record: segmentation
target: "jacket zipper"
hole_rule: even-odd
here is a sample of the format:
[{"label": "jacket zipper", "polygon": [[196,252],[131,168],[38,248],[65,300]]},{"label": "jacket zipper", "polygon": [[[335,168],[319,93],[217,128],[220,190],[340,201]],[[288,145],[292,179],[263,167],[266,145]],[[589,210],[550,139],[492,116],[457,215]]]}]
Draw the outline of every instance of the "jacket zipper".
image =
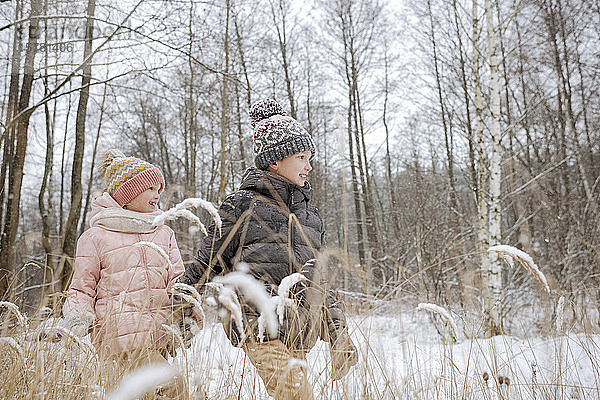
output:
[{"label": "jacket zipper", "polygon": [[293,194],[294,188],[290,186],[288,192],[287,206],[290,213],[288,217],[290,233],[290,261],[289,259],[290,267],[290,274],[294,272],[293,269],[293,260],[295,257],[295,251],[294,247],[295,241],[295,235],[294,222],[291,217],[293,213],[291,209],[293,200]]},{"label": "jacket zipper", "polygon": [[[145,277],[146,281],[146,290],[149,292],[145,295],[150,296],[151,291],[150,287],[150,283],[149,270],[148,261],[146,258],[146,254],[147,248],[144,246],[139,249],[142,251],[141,256],[141,267],[144,272]],[[138,242],[143,241],[142,234],[138,234]]]}]

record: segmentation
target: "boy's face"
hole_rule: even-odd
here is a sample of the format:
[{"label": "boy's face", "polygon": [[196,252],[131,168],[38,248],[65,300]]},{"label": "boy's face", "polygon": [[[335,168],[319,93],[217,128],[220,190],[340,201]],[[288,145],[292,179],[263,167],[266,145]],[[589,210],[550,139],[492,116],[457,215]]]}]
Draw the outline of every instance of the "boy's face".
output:
[{"label": "boy's face", "polygon": [[285,178],[294,184],[301,187],[304,186],[307,179],[308,172],[312,171],[312,167],[309,161],[312,155],[312,151],[308,150],[287,157],[274,163],[269,166],[269,170]]},{"label": "boy's face", "polygon": [[153,212],[157,209],[157,205],[160,198],[161,192],[161,184],[157,184],[152,186],[137,196],[127,204],[123,207],[128,210],[145,213],[149,213]]}]

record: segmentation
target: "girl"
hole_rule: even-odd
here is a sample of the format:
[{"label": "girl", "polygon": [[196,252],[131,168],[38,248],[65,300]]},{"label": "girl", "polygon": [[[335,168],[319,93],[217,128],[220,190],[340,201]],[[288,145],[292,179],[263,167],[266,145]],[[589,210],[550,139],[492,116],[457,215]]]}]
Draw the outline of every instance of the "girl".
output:
[{"label": "girl", "polygon": [[[165,184],[161,171],[152,164],[134,157],[127,157],[118,150],[109,150],[104,156],[100,167],[105,179],[105,191],[93,201],[89,228],[78,239],[73,278],[62,310],[68,325],[85,335],[91,327],[91,338],[99,353],[102,360],[107,361],[108,370],[117,368],[108,379],[119,377],[126,372],[146,364],[166,361],[167,336],[161,324],[167,324],[171,310],[171,289],[173,282],[185,271],[173,230],[165,225],[153,226],[153,219],[161,213],[157,206]],[[164,257],[164,253],[169,259],[169,263]]]}]

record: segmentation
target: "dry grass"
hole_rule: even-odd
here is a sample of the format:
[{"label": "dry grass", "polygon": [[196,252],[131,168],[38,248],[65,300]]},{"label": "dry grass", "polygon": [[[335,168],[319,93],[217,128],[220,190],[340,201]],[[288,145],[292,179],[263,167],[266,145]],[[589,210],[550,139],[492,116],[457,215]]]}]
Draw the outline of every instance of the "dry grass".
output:
[{"label": "dry grass", "polygon": [[[366,311],[349,319],[351,333],[360,350],[360,361],[343,380],[332,383],[327,343],[321,342],[308,354],[308,368],[317,399],[528,399],[598,398],[600,393],[600,338],[596,335],[570,334],[542,339],[521,340],[507,336],[488,339],[459,340],[456,344],[440,339],[426,314],[414,309],[388,316]],[[101,377],[98,358],[86,345],[64,334],[59,342],[40,335],[42,325],[51,333],[52,320],[33,316],[26,327],[20,324],[13,313],[4,312],[0,345],[0,399],[82,399],[105,398],[108,391],[103,384],[106,376]],[[207,312],[207,327],[195,338],[192,348],[178,354],[174,361],[179,371],[189,379],[197,393],[205,393],[209,399],[267,399],[262,383],[242,351],[229,344],[213,312]]]},{"label": "dry grass", "polygon": [[[84,343],[53,324],[52,319],[44,320],[47,333],[59,332],[63,338],[59,341],[53,341],[48,338],[41,340],[37,340],[42,333],[39,319],[35,320],[26,328],[14,323],[14,318],[7,318],[2,323],[2,336],[5,340],[0,340],[0,399],[48,399],[91,398],[101,397],[97,364],[97,359],[95,352],[91,352],[89,343]],[[37,326],[31,327],[35,322]]]},{"label": "dry grass", "polygon": [[[522,399],[549,400],[569,398],[580,399],[600,399],[600,336],[590,330],[582,329],[576,334],[563,329],[561,323],[552,337],[523,339],[507,336],[481,340],[483,319],[476,311],[463,310],[456,314],[459,329],[453,327],[456,342],[447,339],[449,331],[429,319],[429,314],[417,311],[416,302],[402,300],[402,288],[395,286],[381,288],[375,295],[346,291],[339,291],[352,315],[349,321],[350,332],[359,350],[359,363],[340,381],[332,382],[328,344],[320,340],[307,356],[309,380],[313,385],[316,399],[414,399],[419,400]],[[104,384],[108,381],[118,381],[122,376],[109,376],[101,367],[97,356],[89,350],[89,337],[82,342],[66,333],[60,341],[52,341],[45,337],[40,338],[41,327],[52,328],[53,320],[47,318],[47,312],[32,316],[28,322],[10,306],[0,309],[0,399],[104,399],[110,391]],[[231,347],[213,310],[206,312],[205,328],[196,336],[190,349],[182,351],[171,362],[188,381],[196,398],[221,399],[264,399],[268,397],[260,379],[241,349]],[[371,277],[363,276],[353,262],[341,253],[332,251],[319,257],[320,264],[331,266],[327,270],[344,271],[346,275],[354,275],[355,282],[367,281]],[[325,276],[326,284],[340,281],[338,276]],[[540,311],[533,308],[531,318],[535,319]],[[411,283],[415,277],[406,277],[406,282]]]}]

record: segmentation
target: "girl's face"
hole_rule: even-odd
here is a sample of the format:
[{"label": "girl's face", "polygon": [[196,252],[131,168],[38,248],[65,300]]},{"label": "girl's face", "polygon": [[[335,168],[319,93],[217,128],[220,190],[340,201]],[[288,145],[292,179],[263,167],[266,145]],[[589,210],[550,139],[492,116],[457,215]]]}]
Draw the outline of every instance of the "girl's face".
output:
[{"label": "girl's face", "polygon": [[161,184],[156,184],[141,193],[127,204],[123,207],[129,210],[144,213],[148,213],[153,212],[157,209],[157,205],[161,195]]},{"label": "girl's face", "polygon": [[294,184],[301,187],[305,184],[308,174],[312,169],[312,167],[309,161],[312,155],[312,151],[308,150],[287,157],[272,164],[268,167],[271,171],[285,178]]}]

